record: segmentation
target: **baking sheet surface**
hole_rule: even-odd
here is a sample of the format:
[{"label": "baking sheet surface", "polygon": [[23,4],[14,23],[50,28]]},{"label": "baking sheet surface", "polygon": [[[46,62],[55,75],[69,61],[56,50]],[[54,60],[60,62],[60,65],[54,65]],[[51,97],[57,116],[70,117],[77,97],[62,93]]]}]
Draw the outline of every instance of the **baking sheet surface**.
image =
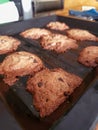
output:
[{"label": "baking sheet surface", "polygon": [[[89,98],[89,94],[97,96],[97,95],[93,93],[94,85],[92,83],[95,77],[95,72],[92,68],[88,68],[78,63],[77,60],[79,53],[84,47],[91,45],[98,45],[98,43],[96,42],[90,42],[86,41],[84,42],[80,42],[80,44],[78,50],[70,50],[62,54],[58,54],[54,52],[45,50],[40,47],[39,41],[24,39],[19,36],[19,33],[24,30],[33,27],[40,27],[44,28],[47,23],[51,21],[58,21],[65,22],[72,28],[81,28],[90,30],[93,33],[97,35],[97,30],[98,24],[96,23],[91,22],[72,18],[68,17],[55,16],[51,16],[49,17],[45,17],[32,20],[22,21],[18,23],[9,24],[4,26],[0,27],[0,34],[12,35],[13,36],[20,39],[22,43],[20,47],[19,47],[17,51],[24,50],[29,52],[34,53],[40,57],[43,61],[46,67],[49,68],[57,68],[59,67],[67,71],[75,74],[79,76],[83,79],[83,82],[80,87],[76,89],[74,93],[70,96],[68,100],[62,104],[59,108],[48,117],[35,124],[31,124],[36,128],[38,128],[37,124],[41,126],[48,126],[48,128],[59,129],[62,125],[65,130],[65,127],[69,129],[66,130],[71,130],[70,127],[73,128],[73,125],[69,127],[66,127],[69,125],[64,125],[71,120],[72,121],[74,125],[77,121],[78,120],[74,119],[75,117],[70,118],[70,114],[71,112],[74,116],[74,110],[82,114],[78,111],[82,110],[80,108],[86,107],[86,100],[90,108],[89,111],[93,109],[92,108],[89,103],[92,103],[88,100]],[[12,86],[6,94],[6,97],[9,103],[13,103],[16,106],[24,113],[31,116],[35,116],[39,117],[39,113],[34,109],[32,102],[32,96],[25,90],[26,84],[28,77],[25,76],[21,78],[20,79],[16,84]],[[0,61],[2,61],[6,55],[2,56],[0,56]],[[80,103],[76,102],[80,99],[85,103],[83,103],[84,104]],[[82,95],[86,92],[84,91],[88,92],[86,94],[82,99]],[[96,109],[98,108],[95,101],[93,105],[95,105]],[[89,120],[89,115],[88,113],[86,120]],[[84,113],[84,117],[82,113],[83,119],[85,118],[85,114]],[[81,124],[78,124],[80,128]],[[47,127],[43,127],[44,130]],[[78,118],[81,120],[81,118],[77,117]],[[77,104],[78,104],[78,108],[77,108]],[[86,110],[87,113],[87,109],[83,109]],[[86,128],[85,123],[84,126]],[[73,130],[77,130],[79,129],[75,129]],[[86,130],[88,129],[84,129],[82,130]],[[91,90],[88,89],[91,88]],[[75,106],[76,106],[76,107],[72,107]],[[56,125],[59,124],[61,125]]]}]

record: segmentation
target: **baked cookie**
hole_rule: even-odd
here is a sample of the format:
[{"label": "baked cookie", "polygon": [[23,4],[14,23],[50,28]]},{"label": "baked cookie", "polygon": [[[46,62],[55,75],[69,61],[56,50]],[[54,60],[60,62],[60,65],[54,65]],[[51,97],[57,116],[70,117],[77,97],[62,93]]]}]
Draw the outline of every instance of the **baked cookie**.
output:
[{"label": "baked cookie", "polygon": [[59,34],[51,34],[53,35],[49,35],[42,37],[40,43],[43,48],[47,50],[52,50],[58,52],[56,53],[60,53],[64,52],[69,49],[75,49],[79,46],[76,44],[76,40],[74,40],[70,38],[67,37],[67,36]]},{"label": "baked cookie", "polygon": [[40,117],[44,117],[49,115],[55,110],[59,107],[59,105],[63,103],[74,90],[76,88],[81,84],[82,80],[81,78],[73,74],[67,72],[59,68],[55,69],[51,69],[53,70],[46,69],[43,69],[43,70],[37,73],[27,81],[27,89],[33,96],[33,104],[35,107],[38,112],[39,110],[40,116]]},{"label": "baked cookie", "polygon": [[32,39],[39,39],[43,36],[46,35],[50,35],[51,33],[51,32],[45,29],[37,28],[32,28],[28,29],[20,33],[21,36],[25,38]]},{"label": "baked cookie", "polygon": [[13,37],[4,35],[0,35],[0,54],[4,54],[15,51],[21,43],[19,40]]},{"label": "baked cookie", "polygon": [[91,46],[84,48],[80,53],[78,59],[79,62],[84,65],[88,67],[96,67],[98,64],[98,46]]},{"label": "baked cookie", "polygon": [[22,76],[31,74],[38,71],[39,70],[43,67],[43,63],[42,63],[41,59],[34,54],[28,52],[22,51],[18,52],[15,52],[7,56],[4,60],[0,65],[0,74],[4,75],[4,82],[8,84],[8,85],[12,85],[17,81],[19,76]]},{"label": "baked cookie", "polygon": [[73,39],[82,41],[85,40],[94,41],[98,41],[98,38],[94,35],[89,32],[90,31],[79,29],[70,29],[66,31],[66,33],[68,36],[69,37]]},{"label": "baked cookie", "polygon": [[66,23],[57,21],[51,21],[53,22],[49,22],[46,26],[47,27],[50,29],[56,30],[63,31],[67,29],[69,29],[69,27]]}]

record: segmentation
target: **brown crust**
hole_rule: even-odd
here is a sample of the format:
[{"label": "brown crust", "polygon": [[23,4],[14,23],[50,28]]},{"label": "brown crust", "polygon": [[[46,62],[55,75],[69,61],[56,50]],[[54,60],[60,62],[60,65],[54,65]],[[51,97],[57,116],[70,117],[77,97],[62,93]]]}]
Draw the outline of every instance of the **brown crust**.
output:
[{"label": "brown crust", "polygon": [[20,33],[21,36],[25,38],[32,39],[39,39],[43,36],[46,35],[50,35],[51,33],[51,32],[45,29],[37,28],[32,28],[28,29]]},{"label": "brown crust", "polygon": [[80,54],[78,60],[80,63],[88,67],[96,67],[98,64],[98,46],[90,46],[85,48],[80,52]]},{"label": "brown crust", "polygon": [[66,31],[66,33],[68,36],[69,37],[73,39],[81,41],[85,40],[94,41],[98,41],[98,39],[95,35],[91,34],[88,30],[78,29],[70,29]]},{"label": "brown crust", "polygon": [[72,39],[67,37],[67,36],[59,34],[53,34],[46,36],[42,37],[41,42],[40,43],[43,48],[47,50],[52,50],[58,52],[56,53],[60,53],[64,52],[69,49],[75,49],[79,46],[76,44],[76,41]]},{"label": "brown crust", "polygon": [[19,40],[13,37],[4,35],[0,35],[0,54],[4,54],[15,51],[21,43]]},{"label": "brown crust", "polygon": [[46,26],[47,27],[50,29],[56,30],[63,31],[67,29],[69,29],[69,27],[66,23],[57,21],[51,21],[53,22],[49,22]]},{"label": "brown crust", "polygon": [[50,69],[44,69],[41,71],[37,73],[32,77],[28,80],[27,85],[27,89],[33,96],[33,103],[36,109],[40,112],[40,116],[43,117],[50,115],[51,113],[59,107],[59,105],[63,103],[67,98],[74,90],[77,87],[81,84],[82,80],[81,78],[73,74],[67,73],[67,72],[62,70],[62,69],[59,68],[57,69],[48,70]]},{"label": "brown crust", "polygon": [[16,80],[19,80],[15,77],[18,76],[22,76],[31,74],[36,72],[42,68],[43,66],[43,64],[40,58],[33,54],[28,52],[22,51],[21,52],[17,52],[13,53],[6,57],[2,63],[1,62],[0,69],[0,74],[3,74],[4,75],[4,79],[5,83],[7,83],[9,85],[13,85]]}]

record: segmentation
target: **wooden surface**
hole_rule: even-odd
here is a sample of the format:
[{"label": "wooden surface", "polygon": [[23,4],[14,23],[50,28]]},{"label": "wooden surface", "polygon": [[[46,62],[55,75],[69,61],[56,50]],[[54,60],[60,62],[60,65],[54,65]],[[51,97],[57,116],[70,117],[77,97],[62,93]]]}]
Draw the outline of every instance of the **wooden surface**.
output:
[{"label": "wooden surface", "polygon": [[82,10],[82,6],[94,6],[96,9],[97,11],[98,7],[98,1],[96,0],[64,0],[64,8],[65,9],[56,11],[56,15],[57,14],[64,16],[68,15],[70,13],[68,13],[70,9],[77,10]]}]

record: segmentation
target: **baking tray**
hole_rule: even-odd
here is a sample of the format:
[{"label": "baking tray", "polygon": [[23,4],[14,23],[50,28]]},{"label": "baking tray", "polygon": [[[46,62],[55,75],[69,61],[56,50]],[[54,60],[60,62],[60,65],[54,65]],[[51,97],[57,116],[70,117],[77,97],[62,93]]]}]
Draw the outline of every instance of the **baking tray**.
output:
[{"label": "baking tray", "polygon": [[[41,121],[39,122],[38,120],[36,124],[32,122],[32,124],[36,129],[43,125],[43,126],[43,130],[51,128],[55,128],[63,119],[63,116],[65,119],[72,109],[77,105],[77,102],[80,98],[82,101],[83,94],[90,89],[94,85],[90,85],[93,81],[96,76],[96,74],[95,69],[89,68],[88,68],[77,62],[77,58],[81,49],[82,49],[87,46],[92,45],[98,45],[98,43],[96,42],[87,42],[89,41],[80,42],[79,48],[76,50],[70,50],[62,54],[58,54],[52,51],[43,50],[39,44],[39,41],[35,40],[23,39],[23,38],[19,36],[19,33],[23,31],[32,27],[39,27],[44,28],[46,24],[50,22],[51,21],[58,21],[67,23],[70,27],[71,28],[77,28],[86,29],[90,31],[94,34],[98,35],[97,33],[98,23],[74,18],[70,17],[65,17],[54,15],[53,16],[49,16],[23,21],[11,23],[4,25],[0,26],[0,34],[12,35],[12,36],[20,39],[22,43],[18,49],[17,51],[23,50],[34,53],[40,57],[43,61],[46,67],[49,68],[57,68],[59,67],[67,71],[75,74],[79,76],[83,79],[83,81],[79,88],[76,89],[73,94],[69,96],[68,100],[61,105],[58,109],[49,116],[43,119],[39,119],[39,114],[34,108],[32,102],[32,96],[25,89],[28,76],[25,76],[19,79],[19,81],[9,89],[9,90],[5,95],[6,98],[9,104],[14,104],[15,107],[18,107],[19,110],[24,113],[32,117],[36,117]],[[2,61],[5,56],[0,56],[0,61]],[[75,122],[75,119],[72,121]],[[66,130],[70,130],[72,129],[68,129]],[[44,126],[47,126],[47,128],[45,127]],[[55,127],[51,127],[54,126],[56,126]]]},{"label": "baking tray", "polygon": [[[9,112],[2,100],[0,97],[0,129],[3,130],[22,130],[22,129],[17,121],[13,116],[11,112]],[[6,125],[5,126],[5,124],[6,124]]]}]

